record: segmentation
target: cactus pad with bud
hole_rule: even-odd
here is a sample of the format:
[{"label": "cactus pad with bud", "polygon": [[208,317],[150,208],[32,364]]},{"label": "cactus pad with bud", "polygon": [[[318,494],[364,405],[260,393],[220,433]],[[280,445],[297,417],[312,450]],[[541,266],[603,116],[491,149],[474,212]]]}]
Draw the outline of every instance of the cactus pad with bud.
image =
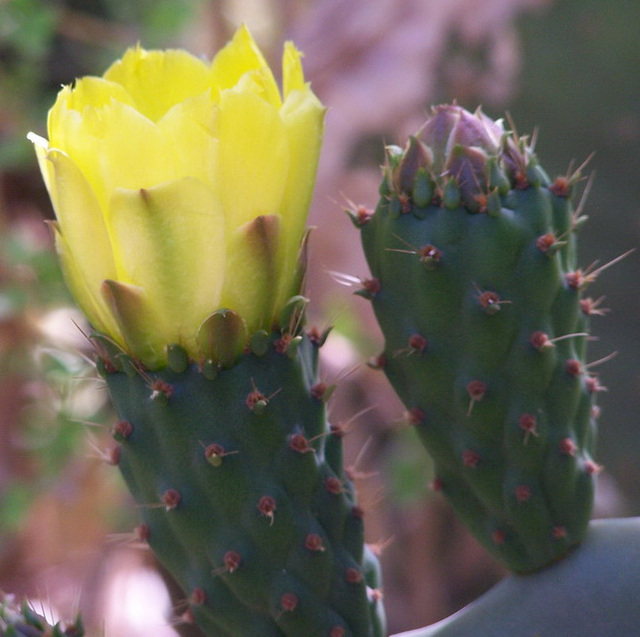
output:
[{"label": "cactus pad with bud", "polygon": [[385,338],[383,368],[435,462],[435,487],[440,489],[483,545],[515,572],[532,572],[560,558],[583,540],[592,508],[594,480],[599,468],[592,458],[597,414],[595,397],[602,387],[585,362],[589,315],[598,313],[597,303],[581,295],[593,276],[577,267],[576,231],[584,220],[572,205],[579,171],[550,181],[527,142],[478,111],[473,114],[456,105],[436,107],[418,136],[411,138],[405,150],[390,148],[379,203],[373,216],[355,217],[377,292],[369,295]]}]

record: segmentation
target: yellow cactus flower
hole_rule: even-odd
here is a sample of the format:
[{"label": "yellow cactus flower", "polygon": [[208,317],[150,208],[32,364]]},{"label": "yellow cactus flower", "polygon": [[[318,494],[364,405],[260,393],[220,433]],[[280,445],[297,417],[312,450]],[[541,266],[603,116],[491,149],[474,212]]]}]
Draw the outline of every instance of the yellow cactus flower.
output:
[{"label": "yellow cactus flower", "polygon": [[289,296],[297,293],[295,273],[320,152],[325,110],[304,79],[300,52],[288,41],[284,48],[282,93],[247,28],[243,26],[209,64],[181,50],[151,51],[132,47],[100,77],[85,77],[62,89],[48,116],[48,140],[31,133],[41,170],[57,216],[52,225],[67,284],[95,329],[107,335],[151,369],[165,365],[167,344],[181,344],[194,360],[202,357],[196,339],[200,327],[216,309],[231,310],[243,319],[249,332],[269,327]]}]

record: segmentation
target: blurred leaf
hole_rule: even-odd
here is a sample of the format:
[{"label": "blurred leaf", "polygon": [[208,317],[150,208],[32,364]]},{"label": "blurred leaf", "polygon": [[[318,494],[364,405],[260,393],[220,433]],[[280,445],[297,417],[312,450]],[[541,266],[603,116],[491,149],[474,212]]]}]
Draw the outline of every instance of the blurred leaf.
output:
[{"label": "blurred leaf", "polygon": [[407,427],[398,433],[394,440],[394,453],[390,454],[389,466],[387,474],[390,480],[389,489],[390,500],[398,507],[411,507],[424,500],[428,484],[433,478],[433,462],[418,439],[415,429]]}]

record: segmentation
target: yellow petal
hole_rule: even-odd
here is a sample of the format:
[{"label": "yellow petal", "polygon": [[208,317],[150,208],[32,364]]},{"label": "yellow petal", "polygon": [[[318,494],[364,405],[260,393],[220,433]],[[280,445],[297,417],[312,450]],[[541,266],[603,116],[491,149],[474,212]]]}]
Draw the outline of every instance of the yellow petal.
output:
[{"label": "yellow petal", "polygon": [[301,60],[303,55],[295,46],[292,42],[286,42],[284,49],[282,62],[283,74],[283,93],[285,100],[292,90],[302,90],[306,88]]},{"label": "yellow petal", "polygon": [[298,289],[291,289],[290,277],[297,264],[299,245],[306,226],[306,214],[300,214],[308,210],[313,192],[322,142],[325,109],[306,84],[302,89],[294,89],[288,95],[281,111],[285,129],[290,159],[286,178],[287,184],[280,209],[283,219],[283,242],[286,247],[285,264],[278,295],[280,302],[285,302],[290,295],[298,293]]},{"label": "yellow petal", "polygon": [[60,148],[64,148],[64,140],[68,132],[65,126],[61,124],[60,118],[65,111],[74,111],[82,116],[90,107],[99,109],[115,101],[134,106],[133,100],[121,85],[98,77],[89,76],[76,81],[74,87],[66,86],[59,92],[56,100],[48,115],[48,129],[51,145]]},{"label": "yellow petal", "polygon": [[[33,143],[40,171],[42,175],[45,185],[51,198],[52,195],[52,189],[51,185],[53,180],[53,165],[48,161],[49,145],[48,140],[30,131],[27,135],[28,140]],[[56,204],[52,201],[54,208]]]},{"label": "yellow petal", "polygon": [[226,264],[225,284],[222,296],[222,307],[231,309],[240,315],[246,321],[251,332],[262,328],[270,329],[273,318],[275,298],[274,292],[281,270],[280,239],[281,224],[279,216],[275,215],[258,216],[233,232],[229,240]]},{"label": "yellow petal", "polygon": [[208,94],[189,99],[169,110],[158,123],[158,127],[172,151],[177,176],[191,176],[213,186],[216,167],[216,152],[217,141],[214,135],[214,120],[216,108]]},{"label": "yellow petal", "polygon": [[195,178],[185,178],[145,190],[117,190],[112,199],[108,219],[109,228],[114,241],[116,262],[118,267],[118,280],[144,289],[148,304],[157,310],[159,329],[174,336],[166,342],[177,342],[189,349],[194,345],[196,332],[200,324],[210,313],[219,308],[226,256],[222,210],[212,190]]},{"label": "yellow petal", "polygon": [[147,51],[138,46],[127,51],[122,59],[113,64],[105,73],[104,77],[123,86],[134,101],[136,107],[140,112],[153,121],[158,121],[171,107],[189,97],[205,93],[209,86],[209,68],[204,62],[183,50]]},{"label": "yellow petal", "polygon": [[110,308],[122,331],[125,348],[131,355],[140,360],[150,369],[155,369],[162,366],[166,363],[166,356],[165,345],[171,342],[158,324],[158,317],[156,309],[150,304],[144,290],[138,287],[115,281],[109,280],[103,282],[100,290],[105,304]]},{"label": "yellow petal", "polygon": [[86,177],[95,193],[102,208],[107,206],[111,193],[117,188],[146,188],[176,178],[174,155],[172,147],[155,124],[128,105],[115,101],[99,109],[88,109],[82,116],[75,110],[60,111],[59,124],[66,132],[66,138],[61,146]]},{"label": "yellow petal", "polygon": [[95,282],[87,280],[87,271],[74,257],[71,249],[63,234],[57,221],[50,224],[53,230],[56,248],[61,264],[65,281],[76,301],[94,329],[109,335],[120,344],[124,346],[124,341],[117,325],[109,309],[104,303],[99,291],[100,284],[95,286]]},{"label": "yellow petal", "polygon": [[260,215],[271,214],[279,210],[286,184],[286,179],[289,168],[289,147],[283,123],[277,110],[255,94],[230,90],[222,93],[216,126],[216,130],[219,141],[216,161],[217,165],[217,187],[225,212],[227,229],[231,231]]},{"label": "yellow petal", "polygon": [[86,180],[74,162],[61,151],[52,148],[43,156],[39,150],[47,175],[46,180],[58,222],[66,243],[70,246],[74,261],[83,272],[83,277],[89,287],[96,291],[102,280],[115,276],[116,270],[112,255],[110,239],[104,223],[102,211],[94,194]]},{"label": "yellow petal", "polygon": [[242,76],[253,71],[261,71],[260,75],[262,80],[265,93],[265,99],[275,106],[279,106],[281,102],[279,91],[270,69],[267,63],[252,37],[247,27],[243,24],[236,32],[231,42],[218,52],[211,65],[211,85],[221,90],[232,88],[239,82]]}]

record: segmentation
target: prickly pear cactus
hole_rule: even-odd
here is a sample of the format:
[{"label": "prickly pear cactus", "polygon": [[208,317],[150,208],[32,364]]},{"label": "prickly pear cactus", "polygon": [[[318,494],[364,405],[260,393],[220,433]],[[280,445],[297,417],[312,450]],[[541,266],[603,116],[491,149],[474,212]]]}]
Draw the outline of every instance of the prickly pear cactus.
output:
[{"label": "prickly pear cactus", "polygon": [[118,442],[112,454],[140,508],[142,523],[136,530],[183,587],[187,597],[186,617],[192,616],[207,635],[238,637],[244,636],[381,637],[384,633],[377,561],[364,545],[363,514],[342,464],[342,429],[326,425],[325,401],[331,390],[316,378],[316,361],[322,336],[305,334],[300,328],[302,297],[297,297],[284,311],[283,330],[257,333],[247,340],[238,316],[224,310],[213,315],[217,343],[224,342],[230,350],[212,352],[212,358],[196,364],[178,346],[169,350],[169,367],[157,372],[145,371],[99,336],[100,366],[121,419],[113,433]]},{"label": "prickly pear cactus", "polygon": [[433,457],[436,468],[435,488],[440,489],[483,545],[515,572],[532,572],[560,558],[583,540],[592,508],[594,478],[600,469],[592,457],[598,411],[594,397],[603,388],[585,361],[589,316],[602,313],[598,302],[581,294],[598,273],[576,267],[576,231],[585,219],[574,209],[573,198],[580,171],[550,181],[526,141],[477,111],[474,115],[456,105],[435,107],[419,136],[411,139],[405,149],[391,148],[376,213],[352,213],[373,276],[359,293],[370,299],[386,340],[379,363],[407,408],[408,417]]},{"label": "prickly pear cactus", "polygon": [[65,625],[61,621],[51,626],[44,617],[34,611],[25,600],[19,604],[13,595],[5,595],[0,590],[0,637],[82,637],[86,634],[79,616],[74,623]]}]

